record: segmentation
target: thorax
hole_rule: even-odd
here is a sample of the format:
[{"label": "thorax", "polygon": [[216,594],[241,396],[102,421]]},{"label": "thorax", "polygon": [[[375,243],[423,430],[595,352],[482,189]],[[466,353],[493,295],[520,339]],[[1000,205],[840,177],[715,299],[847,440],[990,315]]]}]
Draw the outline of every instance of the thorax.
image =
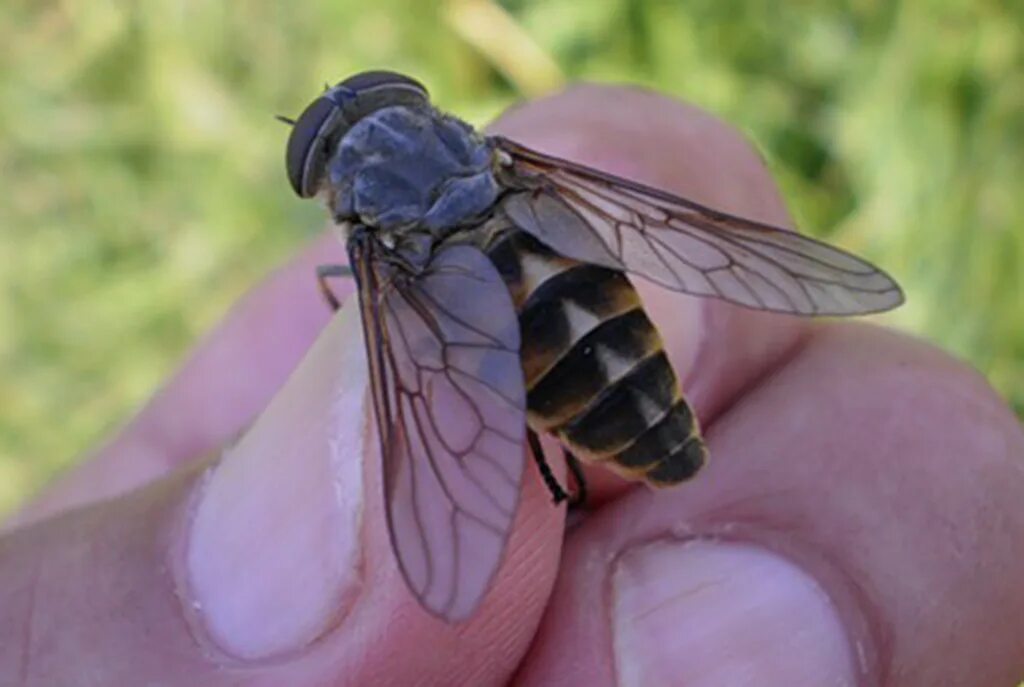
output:
[{"label": "thorax", "polygon": [[499,190],[492,172],[493,149],[486,140],[465,123],[429,108],[394,106],[375,111],[352,126],[339,142],[328,164],[329,185],[327,201],[336,221],[362,224],[378,231],[390,242],[400,242],[404,233],[425,233],[440,238],[486,214],[496,202]]}]

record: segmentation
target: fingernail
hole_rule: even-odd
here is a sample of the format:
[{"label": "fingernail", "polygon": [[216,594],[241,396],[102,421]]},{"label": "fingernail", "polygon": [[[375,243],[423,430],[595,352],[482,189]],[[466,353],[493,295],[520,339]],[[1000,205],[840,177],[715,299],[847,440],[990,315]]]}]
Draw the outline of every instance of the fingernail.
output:
[{"label": "fingernail", "polygon": [[347,304],[316,342],[300,366],[245,436],[225,454],[202,484],[185,547],[186,603],[191,618],[202,628],[199,634],[233,657],[250,660],[269,657],[303,648],[338,622],[359,583],[359,530],[363,496],[363,455],[367,374],[357,308]]},{"label": "fingernail", "polygon": [[832,601],[813,578],[784,557],[749,544],[694,539],[688,542],[658,541],[624,552],[613,571],[613,637],[619,686],[640,685],[684,684],[690,687],[719,687],[723,685],[855,685],[856,676],[849,638]]}]

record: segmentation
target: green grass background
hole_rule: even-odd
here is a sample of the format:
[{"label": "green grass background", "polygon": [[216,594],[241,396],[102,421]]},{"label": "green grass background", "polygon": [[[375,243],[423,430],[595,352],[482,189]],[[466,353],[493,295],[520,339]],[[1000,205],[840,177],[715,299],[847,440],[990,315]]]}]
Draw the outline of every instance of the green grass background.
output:
[{"label": "green grass background", "polygon": [[0,466],[0,513],[15,506],[130,415],[239,295],[325,224],[321,208],[295,198],[285,182],[282,159],[287,130],[270,115],[297,113],[323,86],[360,69],[384,66],[414,74],[428,84],[439,104],[481,125],[508,105],[579,79],[642,83],[699,104],[743,128],[767,158],[801,227],[874,259],[902,280],[910,302],[886,320],[972,361],[1017,409],[1024,413],[1024,68],[1024,4],[967,0],[812,2],[801,3],[693,1],[464,0],[436,3],[400,0],[214,3],[197,0],[146,0],[142,2],[9,0],[0,6]]}]

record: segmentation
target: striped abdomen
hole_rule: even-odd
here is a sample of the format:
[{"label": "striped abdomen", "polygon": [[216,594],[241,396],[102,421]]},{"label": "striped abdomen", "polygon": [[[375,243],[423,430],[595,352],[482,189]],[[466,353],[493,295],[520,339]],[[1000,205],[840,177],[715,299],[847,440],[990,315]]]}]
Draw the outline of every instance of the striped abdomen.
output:
[{"label": "striped abdomen", "polygon": [[508,285],[517,309],[521,330],[522,362],[527,390],[528,422],[533,431],[553,432],[577,457],[592,461],[608,461],[610,466],[629,477],[667,486],[689,478],[704,462],[706,450],[692,412],[681,393],[678,381],[664,351],[660,336],[644,312],[639,297],[625,275],[611,269],[567,259],[553,252],[528,234],[512,229],[497,233],[484,248]]}]

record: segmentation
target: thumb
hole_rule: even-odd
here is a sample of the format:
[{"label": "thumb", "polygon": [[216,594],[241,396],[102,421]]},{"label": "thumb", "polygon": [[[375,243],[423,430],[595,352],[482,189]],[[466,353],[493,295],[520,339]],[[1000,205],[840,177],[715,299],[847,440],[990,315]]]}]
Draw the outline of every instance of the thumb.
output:
[{"label": "thumb", "polygon": [[179,471],[138,490],[6,533],[0,540],[0,684],[57,685],[69,684],[258,685],[451,683],[460,673],[477,685],[506,678],[526,649],[553,581],[561,529],[539,519],[556,517],[556,509],[539,507],[546,495],[529,479],[505,563],[516,575],[499,575],[490,598],[469,624],[448,626],[422,611],[406,589],[390,551],[383,518],[373,434],[368,434],[367,377],[356,307],[348,305],[329,325],[292,377],[241,440],[221,455]]},{"label": "thumb", "polygon": [[222,667],[302,649],[327,631],[344,614],[358,585],[359,527],[364,491],[362,467],[365,375],[356,321],[347,313],[326,330],[292,378],[236,446],[139,489],[8,533],[0,542],[0,684],[220,684]]}]

